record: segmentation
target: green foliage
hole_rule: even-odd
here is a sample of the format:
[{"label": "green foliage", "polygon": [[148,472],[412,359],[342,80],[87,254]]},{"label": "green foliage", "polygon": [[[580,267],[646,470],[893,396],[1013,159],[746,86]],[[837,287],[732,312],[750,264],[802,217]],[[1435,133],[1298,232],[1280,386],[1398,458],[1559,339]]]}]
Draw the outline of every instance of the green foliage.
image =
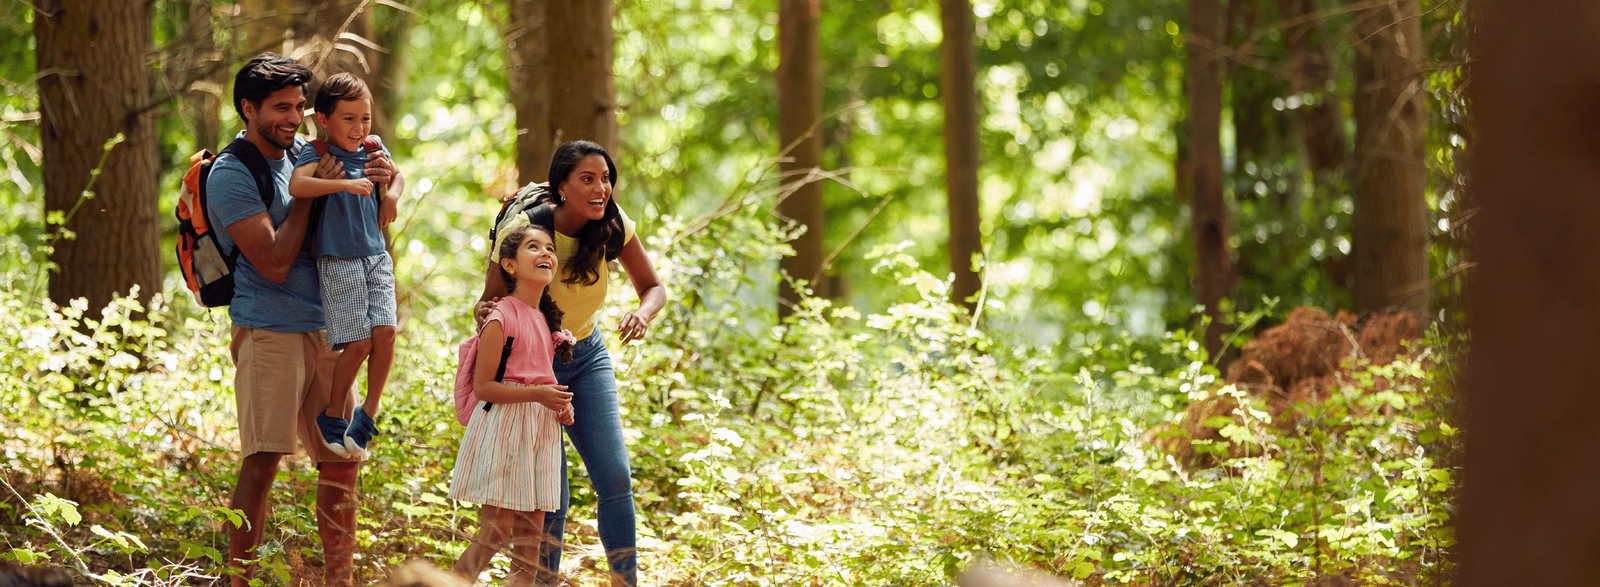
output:
[{"label": "green foliage", "polygon": [[[946,302],[946,283],[922,270],[906,246],[881,248],[870,261],[880,277],[900,285],[897,301],[877,314],[812,298],[781,325],[773,325],[769,303],[751,307],[742,293],[757,284],[750,269],[780,250],[788,233],[752,207],[702,222],[664,218],[645,238],[675,296],[647,341],[614,349],[641,516],[641,547],[647,581],[699,585],[792,583],[942,585],[976,558],[999,558],[1104,583],[1222,585],[1259,579],[1291,583],[1339,573],[1374,582],[1448,574],[1454,435],[1446,409],[1452,356],[1443,340],[1396,364],[1360,366],[1325,405],[1307,406],[1291,430],[1272,428],[1260,403],[1218,382],[1190,336],[1176,332],[1154,347],[1107,337],[1064,364],[1051,353],[972,326],[970,317]],[[10,559],[85,552],[88,572],[130,584],[217,565],[225,524],[243,522],[225,505],[236,461],[226,333],[220,314],[157,299],[146,309],[153,323],[130,320],[137,305],[123,299],[95,319],[76,306],[57,308],[21,293],[22,276],[12,272],[0,316],[0,360],[19,367],[2,374],[6,460],[5,469],[31,509],[12,499],[4,515],[30,524],[4,533]],[[363,467],[359,572],[366,578],[415,555],[449,565],[474,529],[475,507],[444,500],[459,434],[449,399],[455,342],[466,334],[413,307],[372,461]],[[279,479],[267,543],[257,551],[271,583],[315,573],[320,555],[314,532],[314,470],[291,458]],[[1148,444],[1146,431],[1210,394],[1230,394],[1240,406],[1223,426],[1223,436],[1248,454],[1211,469],[1186,470]],[[579,529],[568,570],[589,582],[595,536]],[[574,522],[593,520],[593,495],[576,467]],[[613,323],[628,300],[620,289],[602,323]],[[465,298],[447,313],[465,314]]]}]

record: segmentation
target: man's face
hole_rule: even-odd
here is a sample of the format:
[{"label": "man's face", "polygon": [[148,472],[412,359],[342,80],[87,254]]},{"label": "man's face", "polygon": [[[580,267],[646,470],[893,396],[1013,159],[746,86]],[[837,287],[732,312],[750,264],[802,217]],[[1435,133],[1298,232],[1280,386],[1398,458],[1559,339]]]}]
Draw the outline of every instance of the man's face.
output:
[{"label": "man's face", "polygon": [[305,96],[303,89],[297,85],[291,85],[274,92],[261,101],[259,108],[251,108],[255,105],[246,99],[243,104],[250,119],[250,128],[270,144],[280,149],[288,149],[293,146],[294,137],[304,118]]}]

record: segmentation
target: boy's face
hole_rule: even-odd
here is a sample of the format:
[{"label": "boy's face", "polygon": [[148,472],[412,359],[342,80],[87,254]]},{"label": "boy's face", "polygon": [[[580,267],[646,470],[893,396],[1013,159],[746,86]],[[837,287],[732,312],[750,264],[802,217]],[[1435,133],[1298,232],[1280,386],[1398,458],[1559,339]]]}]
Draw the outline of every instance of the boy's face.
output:
[{"label": "boy's face", "polygon": [[353,152],[360,149],[363,141],[371,132],[371,103],[369,97],[350,100],[340,100],[335,103],[334,113],[326,115],[320,112],[315,115],[318,124],[326,131],[328,141],[344,150]]}]

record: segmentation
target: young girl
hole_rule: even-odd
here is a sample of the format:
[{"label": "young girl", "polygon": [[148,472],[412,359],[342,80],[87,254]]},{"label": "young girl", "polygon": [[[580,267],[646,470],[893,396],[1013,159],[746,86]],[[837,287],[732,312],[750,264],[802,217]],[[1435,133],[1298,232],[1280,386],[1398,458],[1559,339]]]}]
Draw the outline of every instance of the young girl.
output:
[{"label": "young girl", "polygon": [[[551,365],[554,354],[570,361],[574,338],[561,327],[562,313],[545,289],[558,274],[554,237],[542,228],[526,225],[506,232],[497,247],[498,270],[509,288],[509,296],[500,301],[481,328],[474,377],[474,393],[480,402],[472,415],[458,453],[449,498],[483,505],[478,535],[453,568],[457,574],[474,581],[509,538],[512,554],[511,585],[531,585],[534,581],[545,513],[560,509],[563,483],[559,423],[572,424],[574,414],[566,387],[558,384]],[[501,382],[494,379],[500,367],[503,345],[509,335],[514,339]]]}]

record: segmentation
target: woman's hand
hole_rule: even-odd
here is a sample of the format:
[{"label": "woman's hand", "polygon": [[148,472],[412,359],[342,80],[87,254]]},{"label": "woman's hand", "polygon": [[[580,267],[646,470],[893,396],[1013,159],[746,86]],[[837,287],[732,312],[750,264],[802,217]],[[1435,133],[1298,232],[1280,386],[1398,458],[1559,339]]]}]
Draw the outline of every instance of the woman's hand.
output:
[{"label": "woman's hand", "polygon": [[500,297],[496,297],[490,300],[476,302],[473,314],[476,328],[481,328],[498,303]]},{"label": "woman's hand", "polygon": [[634,340],[638,340],[642,339],[648,330],[649,322],[650,319],[644,316],[642,312],[637,310],[624,315],[619,326],[618,331],[622,338],[621,343],[625,345]]},{"label": "woman's hand", "polygon": [[542,385],[533,387],[534,401],[559,414],[564,411],[570,410],[572,393],[566,392],[568,387],[564,385]]}]

